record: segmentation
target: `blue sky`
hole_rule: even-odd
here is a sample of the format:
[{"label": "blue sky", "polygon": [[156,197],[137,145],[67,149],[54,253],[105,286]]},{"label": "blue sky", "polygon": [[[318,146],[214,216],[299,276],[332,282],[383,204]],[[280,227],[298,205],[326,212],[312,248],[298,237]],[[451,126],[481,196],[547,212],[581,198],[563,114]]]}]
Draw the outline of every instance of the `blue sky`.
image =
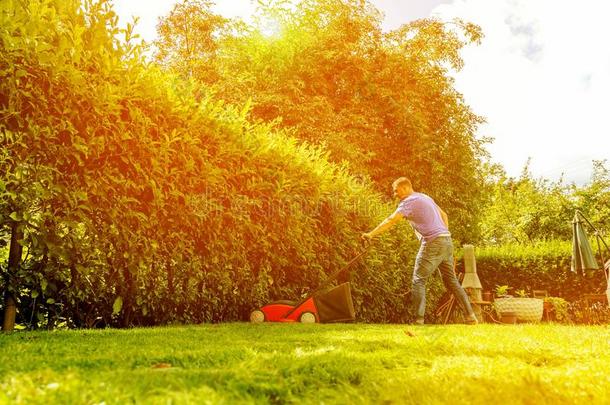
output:
[{"label": "blue sky", "polygon": [[[610,77],[610,46],[606,43],[610,35],[610,24],[606,22],[610,7],[605,0],[582,0],[578,2],[559,0],[372,0],[385,15],[384,27],[387,31],[414,19],[433,16],[448,20],[458,17],[481,25],[485,35],[482,45],[469,47],[463,50],[464,70],[454,73],[456,87],[475,112],[488,120],[481,128],[478,135],[495,138],[488,148],[494,161],[502,164],[510,176],[518,176],[527,160],[531,158],[531,171],[536,176],[556,180],[562,175],[569,182],[585,183],[590,177],[593,159],[610,160]],[[114,0],[115,9],[124,24],[133,14],[141,17],[136,31],[146,40],[151,42],[155,36],[155,27],[159,17],[168,13],[175,2],[166,0]],[[215,11],[228,17],[238,17],[248,20],[256,8],[251,0],[216,1]]]}]

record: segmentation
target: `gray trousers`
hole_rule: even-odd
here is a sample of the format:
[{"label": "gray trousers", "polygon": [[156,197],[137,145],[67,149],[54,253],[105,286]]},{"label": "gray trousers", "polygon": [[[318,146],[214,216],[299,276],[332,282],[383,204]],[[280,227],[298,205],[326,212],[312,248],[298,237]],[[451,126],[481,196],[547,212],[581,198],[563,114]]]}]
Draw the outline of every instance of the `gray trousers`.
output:
[{"label": "gray trousers", "polygon": [[416,257],[412,283],[412,301],[416,312],[417,318],[424,318],[426,303],[426,281],[434,272],[438,268],[441,274],[445,288],[450,291],[455,297],[460,306],[466,315],[470,315],[474,314],[471,304],[466,293],[457,279],[454,270],[453,247],[451,237],[447,236],[440,236],[428,242],[423,241]]}]

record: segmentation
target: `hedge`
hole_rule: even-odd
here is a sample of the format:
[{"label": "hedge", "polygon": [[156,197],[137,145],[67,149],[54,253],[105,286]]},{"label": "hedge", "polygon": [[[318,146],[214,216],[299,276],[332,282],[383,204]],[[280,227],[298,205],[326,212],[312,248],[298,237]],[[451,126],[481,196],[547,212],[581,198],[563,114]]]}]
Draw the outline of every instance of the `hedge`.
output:
[{"label": "hedge", "polygon": [[[200,97],[206,91],[156,69],[145,62],[141,48],[129,41],[131,28],[119,31],[109,1],[49,0],[5,0],[0,5],[0,106],[8,117],[0,122],[2,149],[0,156],[0,238],[5,245],[14,235],[24,249],[21,263],[15,268],[6,265],[6,256],[0,268],[0,288],[19,302],[18,322],[34,328],[63,324],[76,327],[148,325],[246,320],[250,310],[270,300],[298,298],[318,285],[326,275],[341,266],[360,249],[359,233],[369,230],[393,209],[367,184],[350,176],[348,168],[329,163],[325,150],[302,144],[268,123],[248,121],[249,106],[237,107]],[[391,233],[379,242],[353,273],[354,297],[359,321],[402,322],[412,317],[405,293],[409,288],[415,244],[404,242],[405,235]]]},{"label": "hedge", "polygon": [[[492,290],[499,285],[507,285],[511,287],[510,293],[523,289],[530,293],[534,290],[547,290],[549,295],[561,297],[571,301],[581,298],[583,294],[592,293],[603,293],[606,289],[606,280],[601,270],[582,276],[571,272],[571,243],[566,241],[547,241],[528,244],[511,244],[499,246],[481,247],[475,247],[475,254],[478,275],[485,290]],[[459,253],[458,269],[463,270],[463,262]]]}]

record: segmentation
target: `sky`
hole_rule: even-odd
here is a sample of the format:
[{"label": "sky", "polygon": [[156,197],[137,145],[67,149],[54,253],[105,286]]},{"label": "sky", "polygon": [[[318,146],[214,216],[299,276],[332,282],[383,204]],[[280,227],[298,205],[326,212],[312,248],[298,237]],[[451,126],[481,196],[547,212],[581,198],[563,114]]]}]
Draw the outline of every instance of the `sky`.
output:
[{"label": "sky", "polygon": [[[487,148],[493,161],[501,164],[510,176],[519,176],[527,161],[531,158],[530,171],[534,176],[557,180],[562,176],[565,181],[584,185],[591,177],[592,160],[610,160],[610,48],[609,2],[605,0],[582,0],[578,2],[557,0],[372,0],[373,4],[385,14],[384,29],[390,30],[415,19],[433,16],[449,21],[457,17],[480,25],[485,35],[481,45],[470,45],[461,52],[466,66],[461,71],[453,73],[456,88],[474,112],[486,118],[487,123],[480,127],[478,136],[494,138]],[[148,42],[154,40],[158,18],[167,14],[174,4],[174,0],[113,0],[115,10],[123,23],[131,21],[131,16],[140,16],[136,31]],[[214,11],[227,17],[238,17],[248,21],[256,9],[252,0],[218,0]]]}]

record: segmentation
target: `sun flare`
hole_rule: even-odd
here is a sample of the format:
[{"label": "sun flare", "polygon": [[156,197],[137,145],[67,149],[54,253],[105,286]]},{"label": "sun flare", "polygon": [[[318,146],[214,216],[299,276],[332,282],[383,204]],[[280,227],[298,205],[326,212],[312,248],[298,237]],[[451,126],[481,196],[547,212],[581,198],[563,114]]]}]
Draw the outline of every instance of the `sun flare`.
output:
[{"label": "sun flare", "polygon": [[268,19],[261,23],[260,30],[263,36],[270,38],[275,37],[277,38],[281,35],[282,27],[279,21],[272,19]]}]

